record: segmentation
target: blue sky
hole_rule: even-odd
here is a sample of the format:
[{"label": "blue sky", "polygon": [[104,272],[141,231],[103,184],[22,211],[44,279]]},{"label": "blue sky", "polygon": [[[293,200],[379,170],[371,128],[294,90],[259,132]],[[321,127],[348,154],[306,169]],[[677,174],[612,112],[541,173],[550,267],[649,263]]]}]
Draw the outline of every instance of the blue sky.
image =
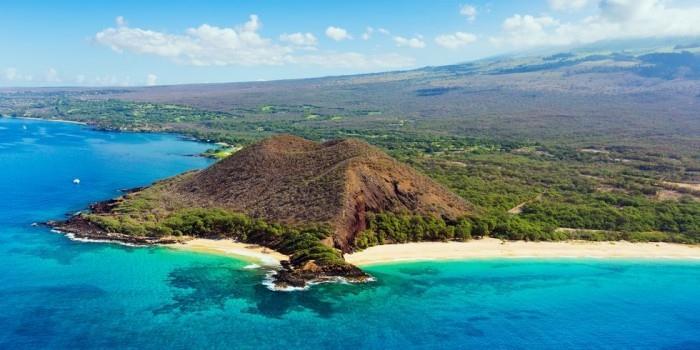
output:
[{"label": "blue sky", "polygon": [[0,3],[0,86],[140,85],[267,80],[382,71],[462,62],[498,54],[534,48],[574,45],[610,39],[700,35],[700,6],[697,1],[669,0],[568,0],[376,1],[155,1],[122,1],[110,3],[99,1],[9,1]]}]

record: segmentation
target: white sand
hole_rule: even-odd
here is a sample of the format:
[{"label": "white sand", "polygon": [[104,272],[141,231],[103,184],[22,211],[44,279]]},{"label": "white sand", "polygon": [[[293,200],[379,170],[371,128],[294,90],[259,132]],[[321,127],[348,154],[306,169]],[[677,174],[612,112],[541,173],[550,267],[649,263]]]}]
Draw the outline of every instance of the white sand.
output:
[{"label": "white sand", "polygon": [[[401,261],[444,260],[497,258],[617,258],[640,259],[675,259],[700,260],[700,245],[689,245],[666,243],[634,243],[622,241],[610,242],[571,241],[561,242],[543,242],[503,241],[491,238],[464,242],[427,242],[385,245],[372,247],[360,252],[345,255],[345,260],[358,266]],[[193,239],[183,243],[167,245],[173,248],[234,256],[267,266],[279,266],[280,261],[290,259],[285,255],[260,245],[235,242],[231,240]]]},{"label": "white sand", "polygon": [[203,252],[229,255],[258,263],[267,266],[279,266],[281,260],[288,260],[290,257],[265,247],[253,244],[241,243],[231,240],[221,239],[223,240],[205,239],[196,238],[182,243],[166,245],[169,247],[179,249]]},{"label": "white sand", "polygon": [[679,259],[700,259],[700,246],[664,243],[596,242],[575,241],[559,242],[546,242],[504,241],[492,238],[464,242],[428,242],[384,245],[372,247],[360,252],[344,255],[347,262],[357,265],[368,265],[387,262],[406,261],[493,258],[602,258]]}]

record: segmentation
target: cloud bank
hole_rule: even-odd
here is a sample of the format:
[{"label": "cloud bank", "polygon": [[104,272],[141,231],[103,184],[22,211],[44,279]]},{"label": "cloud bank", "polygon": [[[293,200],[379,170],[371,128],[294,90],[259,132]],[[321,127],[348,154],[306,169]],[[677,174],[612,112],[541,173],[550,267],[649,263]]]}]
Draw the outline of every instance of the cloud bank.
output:
[{"label": "cloud bank", "polygon": [[[676,8],[666,1],[656,0],[598,0],[595,14],[586,17],[578,21],[566,22],[547,15],[524,15],[516,14],[506,19],[502,25],[502,34],[491,39],[493,44],[517,47],[584,44],[605,40],[647,38],[699,36],[700,32],[700,4]],[[551,0],[550,5],[555,9],[580,9],[588,5],[592,1],[574,0],[569,1],[559,0]]]},{"label": "cloud bank", "polygon": [[457,32],[453,34],[446,34],[438,36],[434,39],[435,43],[440,46],[449,49],[457,49],[473,43],[477,41],[476,35],[469,33],[461,32]]},{"label": "cloud bank", "polygon": [[[312,55],[308,54],[308,49],[314,49],[319,42],[313,34],[300,32],[280,35],[279,42],[260,35],[262,24],[257,15],[250,15],[249,20],[243,24],[235,27],[221,27],[205,24],[195,28],[189,28],[182,34],[174,34],[129,26],[123,17],[117,17],[115,27],[105,29],[95,34],[94,42],[106,46],[119,53],[131,53],[163,57],[180,64],[196,66],[278,66],[291,64],[354,69],[402,68],[412,66],[414,59],[394,54],[370,55],[353,52],[320,52]],[[343,28],[329,26],[324,34],[335,41],[349,40],[353,37]],[[409,40],[408,46],[418,44]]]}]

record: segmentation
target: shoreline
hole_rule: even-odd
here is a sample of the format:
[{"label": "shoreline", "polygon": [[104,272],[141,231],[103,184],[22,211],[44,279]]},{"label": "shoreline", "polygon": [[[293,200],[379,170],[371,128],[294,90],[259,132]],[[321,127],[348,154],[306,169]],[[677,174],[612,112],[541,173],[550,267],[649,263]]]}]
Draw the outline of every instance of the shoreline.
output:
[{"label": "shoreline", "polygon": [[[190,135],[183,131],[161,130],[126,130],[106,128],[107,129],[100,128],[93,124],[86,122],[75,121],[62,119],[55,119],[32,117],[22,117],[7,115],[0,115],[0,118],[40,121],[64,123],[86,126],[90,127],[90,129],[96,131],[120,133],[139,133],[162,134],[174,135],[184,141],[198,142],[204,144],[215,144],[214,140],[200,138]],[[201,154],[193,154],[189,156],[208,158],[212,158]]]},{"label": "shoreline", "polygon": [[256,244],[242,243],[227,239],[211,239],[195,238],[179,243],[159,244],[162,246],[177,250],[205,253],[229,256],[233,257],[263,266],[277,268],[281,266],[281,262],[285,260],[289,260],[288,256],[268,248]]},{"label": "shoreline", "polygon": [[548,242],[505,241],[493,238],[485,238],[466,242],[424,242],[382,245],[371,247],[362,251],[345,255],[345,260],[349,263],[360,267],[372,265],[406,262],[464,260],[502,258],[523,259],[633,259],[656,260],[700,260],[700,245],[689,245],[670,243],[635,243],[623,241],[608,241],[602,242],[580,241]]},{"label": "shoreline", "polygon": [[33,120],[38,121],[58,122],[63,123],[67,123],[81,125],[88,125],[88,123],[76,121],[67,120],[59,119],[39,118],[35,117],[27,117],[9,116],[3,115],[2,118],[15,119]]}]

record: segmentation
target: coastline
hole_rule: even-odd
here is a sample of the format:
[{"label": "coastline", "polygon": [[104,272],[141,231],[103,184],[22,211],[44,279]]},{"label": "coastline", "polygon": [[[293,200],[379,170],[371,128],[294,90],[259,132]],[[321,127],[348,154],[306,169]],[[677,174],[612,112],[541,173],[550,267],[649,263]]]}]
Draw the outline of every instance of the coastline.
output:
[{"label": "coastline", "polygon": [[[65,123],[85,126],[89,126],[92,130],[99,131],[103,131],[119,133],[122,132],[141,133],[162,134],[168,134],[177,136],[180,140],[196,142],[206,144],[210,144],[214,142],[209,139],[200,138],[190,135],[183,131],[161,130],[125,130],[114,128],[101,128],[87,122],[83,122],[61,119],[55,119],[32,117],[23,117],[7,115],[0,115],[0,118],[15,119],[52,122]],[[202,154],[192,154],[191,156],[210,158],[214,157],[209,157]]]},{"label": "coastline", "polygon": [[178,250],[190,251],[231,256],[237,258],[268,267],[274,267],[276,268],[281,266],[281,261],[289,260],[288,256],[268,248],[254,244],[242,243],[227,239],[211,239],[195,238],[181,243],[162,244],[162,246]]},{"label": "coastline", "polygon": [[88,125],[88,123],[75,121],[59,119],[38,118],[36,117],[27,117],[9,116],[3,115],[2,118],[17,119],[33,120],[38,121],[58,122],[63,123],[67,123],[81,125]]},{"label": "coastline", "polygon": [[669,243],[635,243],[623,241],[603,242],[579,241],[551,242],[504,241],[493,238],[486,238],[465,242],[423,242],[374,246],[362,251],[345,255],[345,261],[359,267],[371,265],[389,263],[434,260],[460,260],[502,258],[540,258],[547,259],[586,258],[618,259],[683,260],[700,260],[700,245],[689,245]]}]

